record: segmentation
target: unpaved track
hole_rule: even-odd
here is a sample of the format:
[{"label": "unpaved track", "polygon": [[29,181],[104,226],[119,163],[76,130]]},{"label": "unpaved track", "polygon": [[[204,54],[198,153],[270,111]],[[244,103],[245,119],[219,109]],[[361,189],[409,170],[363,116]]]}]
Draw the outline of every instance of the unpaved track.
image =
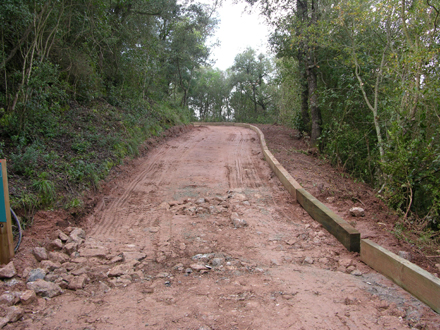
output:
[{"label": "unpaved track", "polygon": [[[139,160],[130,179],[118,183],[88,220],[86,249],[105,248],[107,258],[87,258],[89,282],[84,290],[72,291],[48,301],[43,313],[36,313],[32,326],[37,329],[320,329],[406,329],[410,317],[417,323],[427,308],[408,294],[361,263],[320,226],[310,218],[282,187],[263,159],[257,136],[252,130],[236,127],[199,127],[160,146],[146,157]],[[123,261],[114,263],[109,259],[124,253],[128,255],[147,254],[145,258],[126,275],[113,278],[107,277],[107,271]],[[186,270],[197,261],[202,265],[211,264],[211,269],[203,273],[195,271],[187,275]],[[234,228],[230,219],[232,212],[248,222],[248,227]],[[215,253],[199,261],[191,259],[194,255]],[[357,269],[363,276],[355,276],[345,272],[349,271]],[[206,198],[208,202],[195,204],[200,197]],[[219,264],[212,265],[213,256]],[[112,288],[109,292],[103,283]]]}]

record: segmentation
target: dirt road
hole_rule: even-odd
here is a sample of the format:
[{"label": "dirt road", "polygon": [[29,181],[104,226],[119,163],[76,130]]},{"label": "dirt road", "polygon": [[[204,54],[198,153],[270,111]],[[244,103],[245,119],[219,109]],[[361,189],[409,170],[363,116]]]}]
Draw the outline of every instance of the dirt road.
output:
[{"label": "dirt road", "polygon": [[252,130],[236,127],[199,127],[158,147],[146,157],[137,160],[131,178],[120,180],[102,201],[88,220],[87,234],[78,256],[69,262],[70,267],[86,274],[90,280],[83,290],[67,291],[62,295],[40,302],[26,324],[15,324],[30,329],[273,329],[401,329],[426,326],[425,315],[430,311],[407,293],[367,267],[308,216],[283,188],[263,159],[257,135]]}]

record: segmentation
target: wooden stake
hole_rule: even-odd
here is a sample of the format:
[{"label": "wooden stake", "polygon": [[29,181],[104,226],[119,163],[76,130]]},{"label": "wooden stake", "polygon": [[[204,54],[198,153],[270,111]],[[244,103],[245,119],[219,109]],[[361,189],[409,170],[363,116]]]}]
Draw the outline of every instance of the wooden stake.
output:
[{"label": "wooden stake", "polygon": [[6,160],[2,159],[0,162],[0,175],[2,180],[0,180],[0,264],[7,264],[14,255],[12,228],[9,195],[7,173]]}]

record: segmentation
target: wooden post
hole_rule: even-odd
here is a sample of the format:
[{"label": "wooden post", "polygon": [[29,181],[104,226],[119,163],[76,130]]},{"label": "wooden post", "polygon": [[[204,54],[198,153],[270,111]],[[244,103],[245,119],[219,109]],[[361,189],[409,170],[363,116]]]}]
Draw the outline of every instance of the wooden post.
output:
[{"label": "wooden post", "polygon": [[7,264],[14,255],[12,228],[9,195],[7,173],[6,160],[2,159],[0,162],[0,225],[0,264]]}]

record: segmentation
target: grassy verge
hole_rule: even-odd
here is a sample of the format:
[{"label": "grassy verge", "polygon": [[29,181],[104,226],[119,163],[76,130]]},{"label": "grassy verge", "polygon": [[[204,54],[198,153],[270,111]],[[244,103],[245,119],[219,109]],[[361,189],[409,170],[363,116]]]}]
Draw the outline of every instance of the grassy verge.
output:
[{"label": "grassy verge", "polygon": [[106,177],[113,166],[121,164],[126,157],[136,157],[139,153],[139,147],[147,138],[159,135],[166,129],[175,125],[188,123],[189,115],[185,111],[166,104],[152,104],[145,102],[138,102],[124,106],[124,108],[115,107],[102,100],[91,103],[86,107],[72,102],[59,116],[48,116],[47,120],[32,130],[37,133],[30,136],[9,135],[5,129],[1,131],[0,156],[8,160],[8,171],[11,207],[19,213],[25,225],[31,223],[34,213],[41,209],[54,209],[58,208],[77,209],[83,207],[83,196],[87,191],[99,188],[99,182]]}]

